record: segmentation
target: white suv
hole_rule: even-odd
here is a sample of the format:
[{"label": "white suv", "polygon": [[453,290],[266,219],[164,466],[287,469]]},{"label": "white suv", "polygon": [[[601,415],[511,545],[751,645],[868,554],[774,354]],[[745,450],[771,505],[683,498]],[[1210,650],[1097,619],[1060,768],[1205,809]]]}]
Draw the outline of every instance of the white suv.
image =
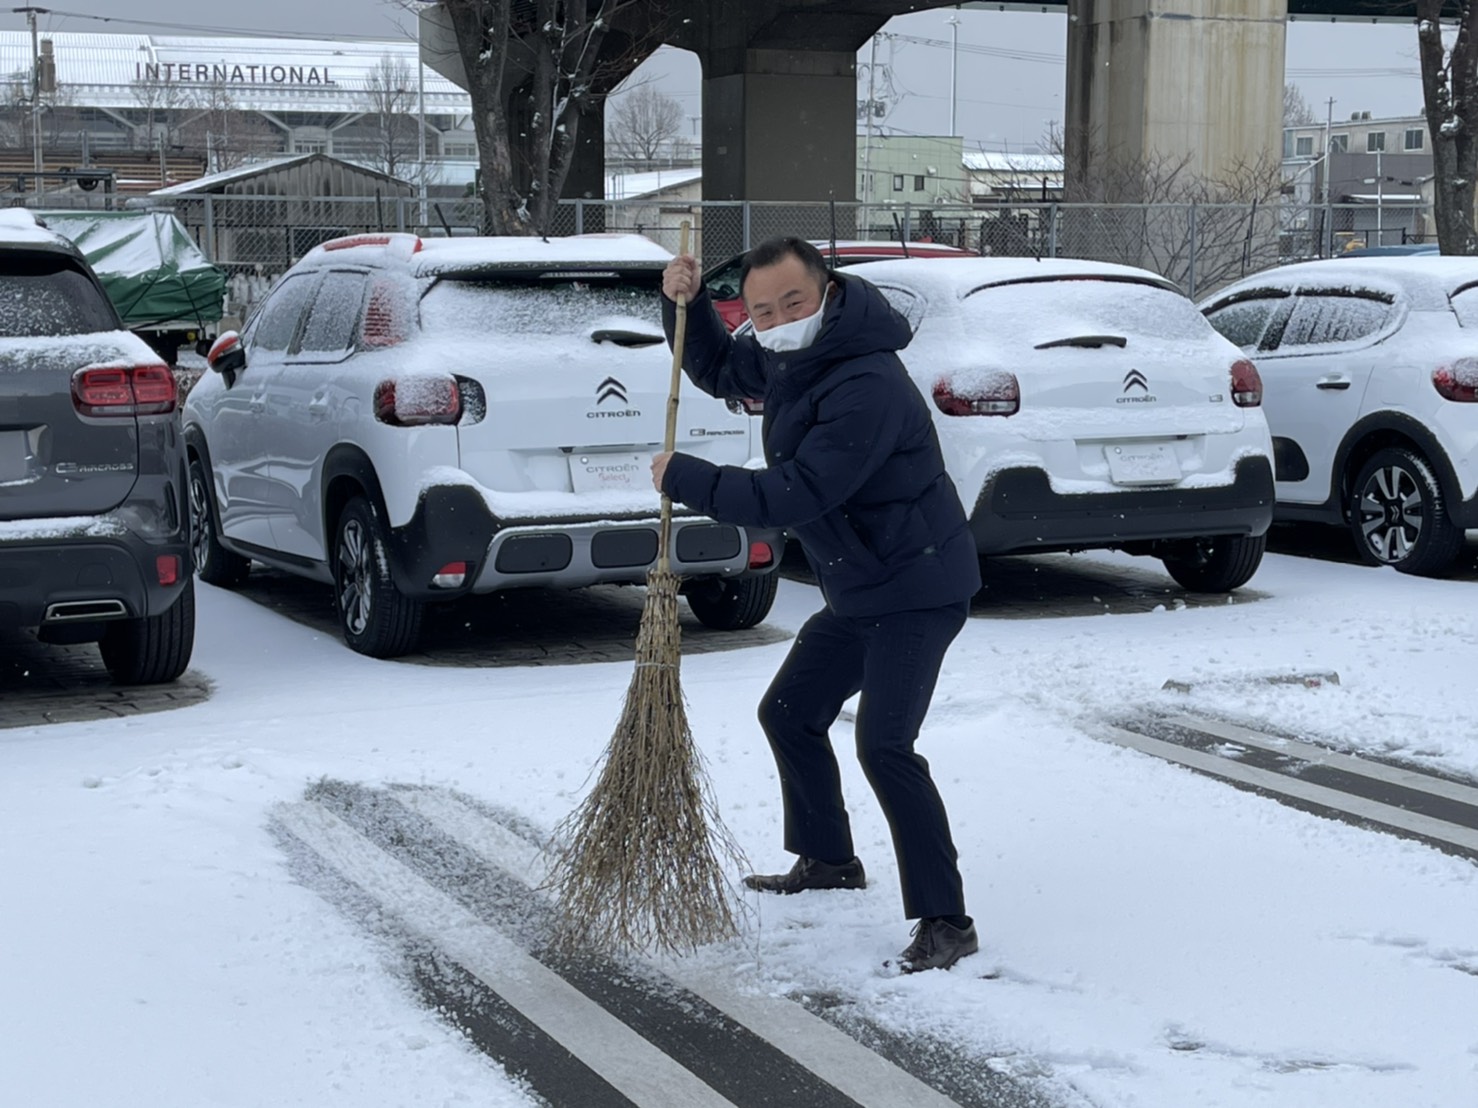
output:
[{"label": "white suv", "polygon": [[1230,285],[1202,305],[1211,324],[1255,359],[1264,374],[1266,416],[1274,436],[1278,518],[1348,525],[1365,560],[1415,574],[1438,574],[1451,567],[1462,549],[1465,530],[1478,526],[1478,259],[1449,257],[1335,259],[1280,267]]},{"label": "white suv", "polygon": [[1105,263],[1007,258],[942,259],[871,262],[845,270],[879,286],[915,329],[912,341],[900,354],[915,382],[933,402],[947,468],[963,501],[981,555],[1108,548],[1159,557],[1174,579],[1188,589],[1222,593],[1247,583],[1260,564],[1274,505],[1271,441],[1261,409],[1258,370],[1210,327],[1176,286],[1145,270]]},{"label": "white suv", "polygon": [[[192,390],[184,407],[197,571],[206,582],[240,584],[253,560],[333,585],[345,641],[359,652],[386,658],[408,651],[417,639],[423,603],[520,586],[575,586],[642,581],[657,555],[659,497],[650,484],[649,458],[662,442],[671,365],[660,322],[660,276],[671,255],[641,236],[436,239],[390,234],[353,236],[319,245],[282,278],[240,334],[222,334],[210,353],[211,370]],[[694,614],[708,626],[737,630],[762,621],[774,599],[781,535],[730,526],[678,511],[670,552]],[[761,464],[757,426],[744,411],[684,387],[677,447],[720,464]]]}]

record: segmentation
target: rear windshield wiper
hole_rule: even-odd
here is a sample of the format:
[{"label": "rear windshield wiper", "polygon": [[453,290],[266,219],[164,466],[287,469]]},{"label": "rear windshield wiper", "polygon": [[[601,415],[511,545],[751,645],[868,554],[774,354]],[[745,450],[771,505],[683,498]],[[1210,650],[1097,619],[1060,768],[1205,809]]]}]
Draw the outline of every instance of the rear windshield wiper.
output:
[{"label": "rear windshield wiper", "polygon": [[627,347],[643,347],[666,342],[664,335],[616,329],[599,329],[591,332],[591,340],[597,344],[608,341]]},{"label": "rear windshield wiper", "polygon": [[1034,349],[1041,350],[1058,347],[1071,347],[1098,348],[1108,345],[1124,348],[1127,344],[1127,340],[1124,336],[1108,335],[1086,335],[1053,340],[1036,345]]}]

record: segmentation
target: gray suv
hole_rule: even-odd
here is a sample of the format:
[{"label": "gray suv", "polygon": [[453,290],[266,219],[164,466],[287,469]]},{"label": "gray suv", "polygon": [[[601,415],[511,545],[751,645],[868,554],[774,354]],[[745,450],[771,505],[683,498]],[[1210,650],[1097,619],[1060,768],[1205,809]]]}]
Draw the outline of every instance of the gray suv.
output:
[{"label": "gray suv", "polygon": [[0,211],[0,630],[20,629],[56,645],[98,642],[104,665],[118,684],[171,682],[185,670],[193,648],[194,614],[187,473],[175,378],[143,341],[123,330],[117,314],[79,250],[19,208]]}]

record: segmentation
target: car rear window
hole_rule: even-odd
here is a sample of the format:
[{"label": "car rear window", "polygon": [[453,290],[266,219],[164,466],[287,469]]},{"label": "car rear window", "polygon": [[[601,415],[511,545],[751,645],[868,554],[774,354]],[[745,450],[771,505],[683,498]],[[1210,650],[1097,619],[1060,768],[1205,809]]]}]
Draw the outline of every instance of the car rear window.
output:
[{"label": "car rear window", "polygon": [[484,335],[586,334],[610,323],[642,323],[661,336],[660,271],[629,273],[597,271],[552,271],[544,273],[511,275],[487,274],[444,276],[421,298],[421,330],[431,333],[457,332]]},{"label": "car rear window", "polygon": [[110,304],[93,283],[68,257],[57,255],[20,255],[0,258],[0,337],[47,337],[98,333],[117,329],[119,325]]},{"label": "car rear window", "polygon": [[993,335],[1031,337],[1032,341],[1095,333],[1180,340],[1205,338],[1212,329],[1190,300],[1175,291],[1140,281],[1105,278],[1051,278],[985,286],[971,291],[965,298],[965,311],[971,325]]}]

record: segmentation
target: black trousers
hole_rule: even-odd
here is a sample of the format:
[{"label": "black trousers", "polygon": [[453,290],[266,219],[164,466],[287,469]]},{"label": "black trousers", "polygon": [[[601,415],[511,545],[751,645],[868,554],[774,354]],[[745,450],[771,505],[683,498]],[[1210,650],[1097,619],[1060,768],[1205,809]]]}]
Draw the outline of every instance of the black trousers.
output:
[{"label": "black trousers", "polygon": [[784,806],[784,847],[792,853],[834,862],[852,857],[854,849],[835,755],[827,732],[847,699],[861,691],[855,730],[857,756],[890,827],[898,865],[906,918],[965,914],[963,891],[947,815],[925,758],[913,749],[930,702],[945,653],[966,622],[967,602],[945,607],[867,617],[842,617],[825,608],[805,622],[759,708],[759,717],[777,762]]}]

